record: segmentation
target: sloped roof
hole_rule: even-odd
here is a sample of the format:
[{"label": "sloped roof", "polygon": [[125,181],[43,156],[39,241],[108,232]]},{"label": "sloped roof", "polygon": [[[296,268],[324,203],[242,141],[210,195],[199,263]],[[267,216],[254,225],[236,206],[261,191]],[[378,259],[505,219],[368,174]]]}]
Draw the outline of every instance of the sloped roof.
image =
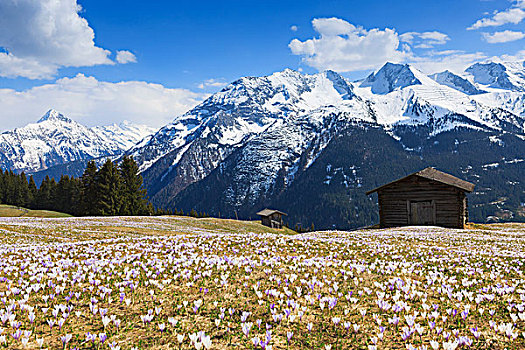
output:
[{"label": "sloped roof", "polygon": [[427,179],[443,183],[463,190],[467,192],[473,192],[475,185],[469,182],[460,179],[456,177],[446,173],[442,172],[431,167],[427,167],[427,168],[411,174],[399,179],[376,188],[365,193],[368,195],[388,186],[406,179],[412,176],[418,176]]},{"label": "sloped roof", "polygon": [[257,215],[262,216],[269,216],[275,213],[279,213],[279,214],[287,216],[287,214],[278,210],[270,209],[267,208],[257,213]]}]

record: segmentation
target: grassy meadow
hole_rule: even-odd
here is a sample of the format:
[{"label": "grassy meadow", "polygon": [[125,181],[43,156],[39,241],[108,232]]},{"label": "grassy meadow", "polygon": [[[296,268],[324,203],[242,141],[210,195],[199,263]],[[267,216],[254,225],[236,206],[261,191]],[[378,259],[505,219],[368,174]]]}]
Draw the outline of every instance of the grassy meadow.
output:
[{"label": "grassy meadow", "polygon": [[472,225],[467,231],[427,227],[341,232],[334,231],[297,234],[289,230],[272,230],[255,222],[179,217],[89,218],[0,218],[0,349],[268,349],[525,349],[525,280],[523,273],[525,254],[525,224]]},{"label": "grassy meadow", "polygon": [[20,207],[2,204],[0,204],[0,217],[31,217],[50,218],[54,218],[71,217],[71,215],[63,213],[53,211],[43,210],[32,210]]}]

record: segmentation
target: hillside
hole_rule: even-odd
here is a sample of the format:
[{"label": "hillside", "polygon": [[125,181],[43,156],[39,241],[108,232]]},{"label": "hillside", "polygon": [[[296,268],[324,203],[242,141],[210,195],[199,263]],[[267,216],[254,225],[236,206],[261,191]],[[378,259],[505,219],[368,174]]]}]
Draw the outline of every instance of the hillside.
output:
[{"label": "hillside", "polygon": [[53,211],[41,210],[32,210],[24,208],[12,206],[8,205],[0,204],[0,217],[23,217],[46,218],[62,218],[71,217],[71,215],[63,213]]}]

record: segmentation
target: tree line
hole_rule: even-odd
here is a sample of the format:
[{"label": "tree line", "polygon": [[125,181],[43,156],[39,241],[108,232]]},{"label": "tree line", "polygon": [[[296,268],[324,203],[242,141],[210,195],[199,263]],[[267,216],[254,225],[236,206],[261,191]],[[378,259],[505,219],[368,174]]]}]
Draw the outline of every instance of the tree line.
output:
[{"label": "tree line", "polygon": [[143,180],[139,172],[138,166],[132,157],[125,156],[118,166],[109,159],[99,168],[94,161],[89,161],[83,174],[80,178],[73,178],[63,174],[58,182],[53,178],[45,177],[39,187],[37,187],[32,175],[28,179],[25,173],[16,174],[12,171],[0,171],[0,203],[40,210],[50,210],[62,212],[77,216],[110,216],[119,215],[126,216],[164,214],[163,212],[156,212],[147,198],[147,193],[143,186]]}]

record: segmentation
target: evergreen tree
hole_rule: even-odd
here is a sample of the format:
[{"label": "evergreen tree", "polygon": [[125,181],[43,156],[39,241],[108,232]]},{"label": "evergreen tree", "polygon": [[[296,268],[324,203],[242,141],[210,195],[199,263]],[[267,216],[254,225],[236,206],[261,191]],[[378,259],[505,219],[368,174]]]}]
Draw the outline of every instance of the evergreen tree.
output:
[{"label": "evergreen tree", "polygon": [[0,204],[3,203],[5,203],[5,194],[6,184],[3,170],[1,168],[0,170]]},{"label": "evergreen tree", "polygon": [[109,158],[99,170],[94,161],[89,161],[81,178],[74,178],[63,174],[58,182],[46,175],[38,189],[33,176],[27,177],[23,172],[19,175],[11,171],[0,169],[0,203],[36,209],[59,211],[75,215],[155,215],[155,209],[146,197],[146,191],[142,185],[143,181],[135,161],[130,157],[125,157],[118,168]]},{"label": "evergreen tree", "polygon": [[34,208],[35,204],[35,197],[38,191],[36,184],[32,175],[31,174],[29,178],[28,189],[28,202],[27,204],[28,208]]},{"label": "evergreen tree", "polygon": [[17,201],[16,205],[19,206],[23,207],[27,207],[30,202],[29,184],[28,183],[27,178],[24,172],[22,172],[17,178],[17,185],[18,189],[17,194]]},{"label": "evergreen tree", "polygon": [[124,156],[122,161],[119,167],[119,171],[122,183],[121,191],[122,199],[122,203],[120,211],[120,215],[146,215],[150,213],[151,209],[148,208],[148,202],[146,198],[147,191],[142,187],[143,181],[142,177],[139,173],[139,169],[137,164],[132,157]]},{"label": "evergreen tree", "polygon": [[155,209],[152,203],[150,202],[149,201],[147,205],[148,215],[155,215],[156,213]]},{"label": "evergreen tree", "polygon": [[81,215],[87,216],[92,215],[96,215],[96,207],[98,194],[97,177],[98,168],[97,167],[95,161],[92,160],[88,162],[80,181],[81,182],[80,199],[80,203],[76,204]]},{"label": "evergreen tree", "polygon": [[80,201],[81,182],[77,179],[71,178],[66,175],[62,175],[60,180],[57,186],[55,198],[55,206],[56,210],[67,213],[72,214],[79,214],[78,205]]},{"label": "evergreen tree", "polygon": [[53,205],[53,196],[54,186],[51,182],[55,183],[54,179],[52,180],[46,175],[41,184],[35,197],[35,209],[45,209],[50,210]]},{"label": "evergreen tree", "polygon": [[122,203],[122,184],[120,175],[118,169],[110,159],[108,159],[97,173],[96,182],[98,189],[97,193],[98,193],[95,209],[95,215],[112,216],[119,214]]},{"label": "evergreen tree", "polygon": [[16,175],[11,171],[6,171],[6,196],[5,200],[6,204],[15,205],[16,205],[17,199],[16,190],[17,192]]}]

